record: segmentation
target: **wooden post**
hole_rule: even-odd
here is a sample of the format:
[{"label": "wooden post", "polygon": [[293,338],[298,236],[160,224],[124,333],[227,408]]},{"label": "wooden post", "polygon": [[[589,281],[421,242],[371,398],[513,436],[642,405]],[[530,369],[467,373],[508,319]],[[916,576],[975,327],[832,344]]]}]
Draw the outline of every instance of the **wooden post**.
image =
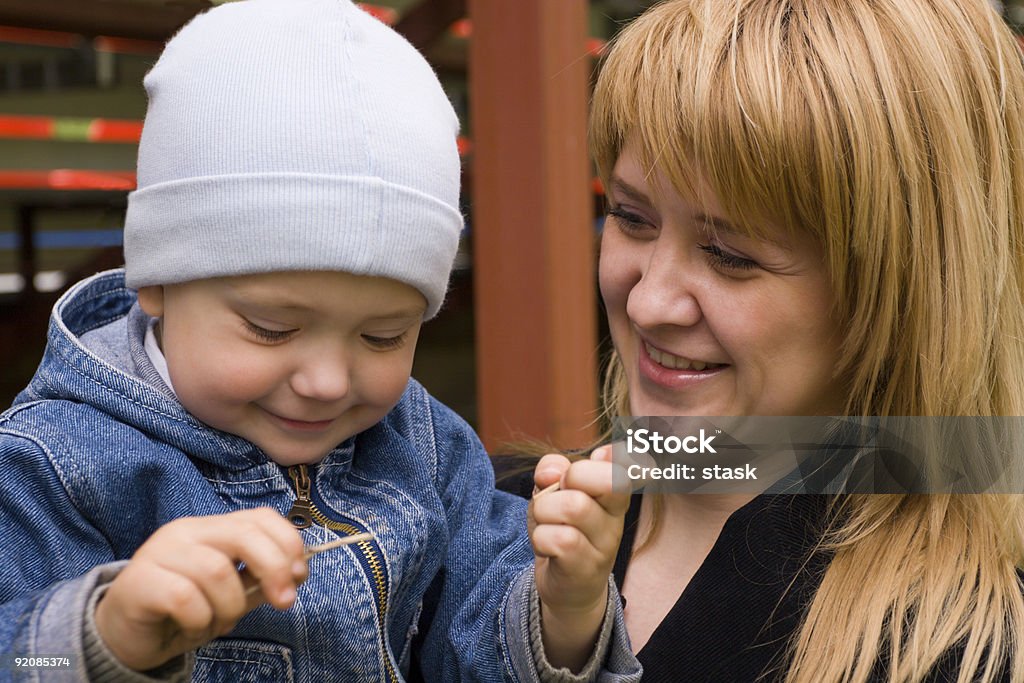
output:
[{"label": "wooden post", "polygon": [[477,350],[477,382],[480,432],[487,449],[500,452],[502,443],[526,437],[548,441],[563,448],[587,445],[596,435],[597,359],[593,206],[586,146],[586,118],[589,60],[585,44],[588,6],[586,0],[469,0],[473,30],[470,47],[470,119],[473,148],[472,236]]}]

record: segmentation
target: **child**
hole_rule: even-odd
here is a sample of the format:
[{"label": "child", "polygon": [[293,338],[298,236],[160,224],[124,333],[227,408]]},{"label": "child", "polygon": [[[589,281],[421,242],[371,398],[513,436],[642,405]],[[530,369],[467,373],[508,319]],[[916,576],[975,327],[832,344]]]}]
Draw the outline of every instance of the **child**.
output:
[{"label": "child", "polygon": [[[401,680],[415,661],[429,681],[570,679],[563,665],[590,679],[603,667],[614,681],[634,676],[615,595],[607,580],[626,500],[611,494],[607,462],[582,462],[531,514],[531,535],[540,558],[533,572],[525,506],[494,492],[490,465],[471,429],[409,378],[420,323],[439,311],[462,223],[458,208],[457,120],[429,66],[409,44],[346,0],[246,0],[202,14],[173,39],[145,81],[150,100],[139,156],[139,188],[130,198],[125,241],[126,269],[99,274],[74,286],[55,306],[47,351],[34,380],[0,421],[0,522],[7,556],[0,567],[0,643],[7,654],[68,657],[75,679],[245,681]],[[373,538],[305,560],[305,546],[364,532]]]}]

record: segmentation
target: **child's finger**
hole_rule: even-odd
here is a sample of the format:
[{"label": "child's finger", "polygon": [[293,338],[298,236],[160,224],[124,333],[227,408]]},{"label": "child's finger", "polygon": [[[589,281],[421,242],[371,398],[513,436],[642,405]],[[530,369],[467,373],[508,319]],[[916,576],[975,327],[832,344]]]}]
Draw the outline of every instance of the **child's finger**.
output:
[{"label": "child's finger", "polygon": [[[191,644],[204,642],[216,636],[213,625],[215,619],[213,606],[209,602],[204,591],[186,576],[151,563],[144,565],[128,566],[118,577],[122,588],[134,598],[128,606],[141,622],[157,622],[170,619],[180,632],[179,637]],[[109,599],[109,591],[100,604]]]},{"label": "child's finger", "polygon": [[218,550],[203,545],[199,545],[160,559],[157,565],[160,571],[170,573],[184,578],[201,591],[212,612],[210,629],[214,636],[227,631],[248,611],[247,601],[238,572],[236,563],[228,556]]},{"label": "child's finger", "polygon": [[[250,514],[256,511],[228,515],[177,520],[161,528],[136,554],[185,574],[201,585],[210,581],[209,574],[174,558],[190,555],[188,549],[203,546],[217,550],[235,564],[243,562],[250,573],[260,581],[262,591],[270,604],[282,609],[290,606],[295,596],[294,564],[301,559],[301,542],[298,553],[290,555],[265,531],[266,521],[262,515]],[[225,582],[224,587],[231,585],[239,595],[245,595],[236,571],[231,577],[221,577]]]},{"label": "child's finger", "polygon": [[296,527],[274,508],[261,508],[251,511],[255,522],[280,548],[283,555],[288,558],[294,558],[291,563],[291,569],[292,581],[297,585],[305,581],[308,576],[308,564],[304,556],[305,546],[301,535]]},{"label": "child's finger", "polygon": [[[295,555],[287,555],[269,535],[259,530],[253,530],[243,539],[231,540],[226,547],[231,556],[244,563],[246,572],[258,581],[262,593],[267,602],[279,609],[286,609],[294,602],[298,581],[297,573],[304,574],[299,565],[306,567],[300,551]],[[244,599],[245,593],[241,580],[236,571],[233,584]]]},{"label": "child's finger", "polygon": [[250,515],[254,523],[260,526],[280,547],[283,553],[290,557],[294,556],[301,557],[304,551],[304,543],[301,535],[296,527],[280,512],[272,508],[266,507],[243,512],[243,514]]},{"label": "child's finger", "polygon": [[161,580],[161,591],[164,595],[163,607],[166,611],[167,617],[177,625],[186,644],[191,645],[205,643],[219,635],[217,620],[214,607],[209,601],[205,591],[187,577],[171,571],[164,571]]}]

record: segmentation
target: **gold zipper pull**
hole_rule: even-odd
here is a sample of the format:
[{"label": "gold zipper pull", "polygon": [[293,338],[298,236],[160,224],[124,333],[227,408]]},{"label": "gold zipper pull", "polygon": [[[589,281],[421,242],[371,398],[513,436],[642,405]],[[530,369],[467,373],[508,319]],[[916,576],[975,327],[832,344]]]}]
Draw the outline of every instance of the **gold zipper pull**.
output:
[{"label": "gold zipper pull", "polygon": [[311,484],[305,464],[289,467],[288,471],[296,490],[297,497],[285,517],[297,528],[306,528],[312,525],[312,518],[310,492]]}]

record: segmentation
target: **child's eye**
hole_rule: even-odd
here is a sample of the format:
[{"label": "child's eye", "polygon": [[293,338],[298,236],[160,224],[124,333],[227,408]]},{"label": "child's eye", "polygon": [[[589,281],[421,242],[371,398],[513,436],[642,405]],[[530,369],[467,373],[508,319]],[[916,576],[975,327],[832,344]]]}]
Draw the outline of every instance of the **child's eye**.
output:
[{"label": "child's eye", "polygon": [[708,254],[710,260],[714,266],[727,269],[733,269],[746,270],[758,267],[758,263],[754,261],[723,250],[715,244],[709,244],[705,245],[697,245],[701,250]]},{"label": "child's eye", "polygon": [[395,349],[401,347],[405,341],[407,336],[407,332],[403,332],[402,334],[391,337],[384,337],[364,334],[362,336],[365,341],[372,346],[378,349],[385,350]]},{"label": "child's eye", "polygon": [[275,330],[270,330],[255,324],[247,320],[243,320],[243,325],[248,332],[261,340],[268,343],[275,343],[283,341],[290,337],[296,330],[285,330],[281,331]]},{"label": "child's eye", "polygon": [[649,221],[638,215],[616,206],[610,208],[607,212],[607,217],[613,218],[620,229],[628,233],[639,233],[654,228]]}]

